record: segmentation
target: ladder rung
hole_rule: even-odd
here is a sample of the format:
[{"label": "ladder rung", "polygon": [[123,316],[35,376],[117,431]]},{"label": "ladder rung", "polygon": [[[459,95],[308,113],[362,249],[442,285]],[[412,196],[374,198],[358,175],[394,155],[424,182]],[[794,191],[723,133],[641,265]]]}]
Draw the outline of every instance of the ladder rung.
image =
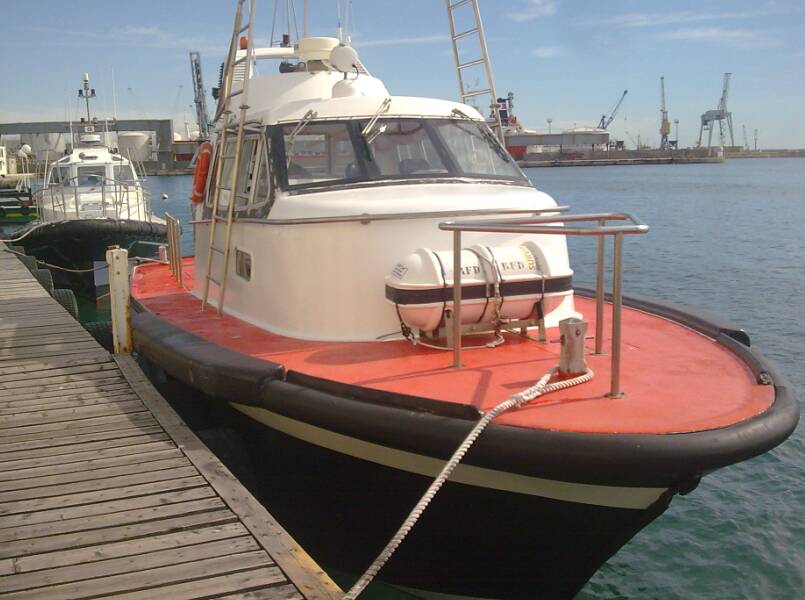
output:
[{"label": "ladder rung", "polygon": [[216,222],[227,222],[229,221],[225,218],[219,215],[215,215],[214,218]]},{"label": "ladder rung", "polygon": [[453,40],[458,40],[462,38],[466,37],[474,33],[478,33],[479,32],[479,28],[477,27],[473,28],[453,36]]},{"label": "ladder rung", "polygon": [[485,89],[481,90],[477,90],[470,92],[466,92],[461,95],[463,101],[464,99],[482,95],[487,94],[491,94],[493,90],[489,89]]},{"label": "ladder rung", "polygon": [[472,0],[459,0],[449,5],[449,9],[454,9],[470,2]]},{"label": "ladder rung", "polygon": [[457,68],[459,69],[463,69],[480,64],[484,63],[484,58],[480,58],[466,63],[459,64]]},{"label": "ladder rung", "polygon": [[224,254],[224,250],[215,246],[210,246],[210,250],[216,252],[221,253],[219,254]]},{"label": "ladder rung", "polygon": [[249,24],[245,25],[245,26],[238,30],[238,34],[242,33],[248,29],[249,28]]},{"label": "ladder rung", "polygon": [[208,275],[206,278],[207,280],[212,282],[219,286],[220,288],[221,284],[221,283],[211,275]]},{"label": "ladder rung", "polygon": [[248,54],[236,59],[233,64],[233,66],[236,66],[245,62],[248,60]]},{"label": "ladder rung", "polygon": [[241,89],[231,93],[230,94],[227,98],[228,100],[232,98],[242,94],[243,93],[243,89],[241,87]]},{"label": "ladder rung", "polygon": [[232,191],[231,188],[220,186],[216,189],[230,192]]}]

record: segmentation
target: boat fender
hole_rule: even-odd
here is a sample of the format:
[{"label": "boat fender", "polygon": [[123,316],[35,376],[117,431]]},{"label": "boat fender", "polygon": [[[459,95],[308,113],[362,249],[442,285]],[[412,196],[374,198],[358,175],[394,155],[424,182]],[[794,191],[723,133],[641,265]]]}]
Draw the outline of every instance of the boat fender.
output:
[{"label": "boat fender", "polygon": [[203,142],[200,146],[194,175],[191,201],[197,204],[203,202],[205,198],[205,189],[210,165],[212,150],[212,145],[208,142]]}]

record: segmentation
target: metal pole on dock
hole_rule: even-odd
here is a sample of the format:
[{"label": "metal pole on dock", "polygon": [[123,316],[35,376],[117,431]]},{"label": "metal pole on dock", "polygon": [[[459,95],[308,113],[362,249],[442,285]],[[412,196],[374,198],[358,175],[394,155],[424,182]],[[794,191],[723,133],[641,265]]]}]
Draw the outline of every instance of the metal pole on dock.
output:
[{"label": "metal pole on dock", "polygon": [[109,290],[113,336],[113,348],[115,354],[131,353],[132,348],[129,277],[128,270],[128,250],[113,246],[106,251],[106,260],[108,267]]}]

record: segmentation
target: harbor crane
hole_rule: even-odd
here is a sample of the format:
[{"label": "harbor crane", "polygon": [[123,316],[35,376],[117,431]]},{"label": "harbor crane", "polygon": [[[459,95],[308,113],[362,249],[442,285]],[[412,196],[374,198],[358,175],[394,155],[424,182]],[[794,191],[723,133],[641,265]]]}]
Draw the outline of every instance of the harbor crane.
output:
[{"label": "harbor crane", "polygon": [[607,129],[614,119],[616,114],[620,107],[624,99],[628,92],[628,90],[624,90],[622,94],[619,99],[609,113],[609,115],[606,114],[602,115],[598,127],[600,129]]},{"label": "harbor crane", "polygon": [[731,146],[735,146],[734,139],[731,113],[727,109],[727,102],[731,73],[724,73],[722,93],[717,110],[707,110],[701,117],[701,121],[700,132],[697,146],[701,146],[704,131],[708,131],[708,141],[707,146],[712,148],[712,142],[713,124],[718,121],[719,133],[719,140],[722,147],[725,145],[725,123],[729,133]]},{"label": "harbor crane", "polygon": [[748,140],[746,128],[745,124],[742,125],[743,138],[743,142],[744,150],[749,152],[750,148]]},{"label": "harbor crane", "polygon": [[671,129],[670,123],[668,119],[668,112],[666,106],[666,101],[664,81],[664,76],[661,76],[660,80],[661,86],[661,125],[659,131],[661,136],[660,145],[660,150],[668,150],[670,146],[669,140],[669,136]]},{"label": "harbor crane", "polygon": [[210,139],[210,123],[207,110],[205,93],[202,76],[200,57],[200,53],[196,51],[191,51],[190,54],[191,73],[192,77],[197,120],[199,129],[198,139],[201,141]]}]

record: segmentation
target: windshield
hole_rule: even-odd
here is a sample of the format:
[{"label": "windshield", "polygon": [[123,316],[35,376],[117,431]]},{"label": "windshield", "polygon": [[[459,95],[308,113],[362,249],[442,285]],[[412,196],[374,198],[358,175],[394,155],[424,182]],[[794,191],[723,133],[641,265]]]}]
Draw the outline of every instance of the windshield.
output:
[{"label": "windshield", "polygon": [[296,136],[292,136],[297,124],[282,125],[280,129],[284,151],[279,164],[285,189],[296,189],[385,180],[412,180],[456,178],[493,179],[524,185],[531,185],[512,159],[489,132],[484,124],[462,118],[444,119],[389,118],[378,120],[372,137],[361,134],[369,119],[337,122],[310,122]]}]

